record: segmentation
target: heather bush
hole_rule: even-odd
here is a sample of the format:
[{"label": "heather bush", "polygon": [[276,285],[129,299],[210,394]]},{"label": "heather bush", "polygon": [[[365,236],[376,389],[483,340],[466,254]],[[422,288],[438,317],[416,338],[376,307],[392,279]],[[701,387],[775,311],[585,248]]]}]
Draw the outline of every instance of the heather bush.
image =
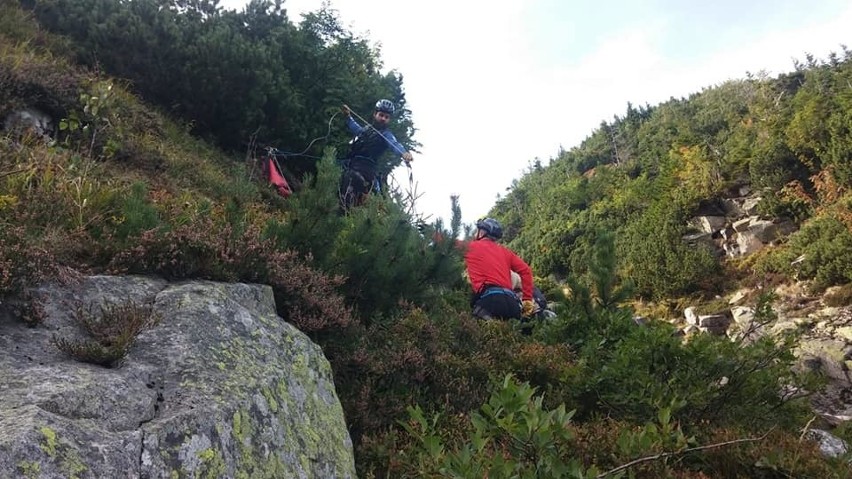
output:
[{"label": "heather bush", "polygon": [[13,302],[12,307],[15,316],[21,319],[27,325],[33,327],[38,325],[44,321],[46,317],[46,313],[41,299],[36,295],[26,290],[19,298],[17,302]]},{"label": "heather bush", "polygon": [[221,216],[222,212],[211,215],[200,215],[185,223],[148,230],[129,242],[126,248],[114,255],[109,268],[116,272],[158,274],[172,279],[201,278],[222,281],[237,281],[269,284],[273,287],[279,314],[306,332],[310,333],[336,327],[345,327],[353,321],[352,313],[336,290],[343,283],[343,278],[326,274],[310,266],[310,257],[303,257],[292,251],[283,251],[276,248],[271,241],[259,239],[259,229],[251,224],[242,226],[242,234],[234,234],[234,227],[228,223],[214,221],[213,216]]},{"label": "heather bush", "polygon": [[[68,110],[75,107],[81,85],[86,81],[86,75],[71,67],[68,60],[29,48],[27,44],[10,42],[1,35],[4,30],[0,30],[0,115],[16,110],[32,107],[37,108],[57,120],[65,115]],[[8,9],[0,5],[0,12]]]},{"label": "heather bush", "polygon": [[[705,479],[716,478],[780,478],[785,477],[818,478],[837,478],[848,477],[850,467],[841,459],[825,459],[814,442],[801,440],[801,431],[785,431],[777,428],[755,432],[734,428],[721,427],[708,423],[689,436],[682,436],[687,441],[677,448],[678,433],[670,434],[668,445],[653,439],[664,427],[660,420],[638,427],[628,422],[603,418],[598,420],[572,423],[571,430],[574,436],[573,453],[584,460],[586,465],[596,464],[602,470],[609,470],[642,458],[652,458],[661,454],[670,455],[633,465],[627,470],[631,477],[663,477]],[[678,426],[669,420],[669,428]]]},{"label": "heather bush", "polygon": [[51,253],[38,245],[37,240],[27,234],[24,227],[10,224],[0,218],[0,274],[0,296],[11,295],[23,292],[27,287],[36,285],[43,281],[63,277],[63,270]]},{"label": "heather bush", "polygon": [[[560,382],[578,373],[572,355],[565,345],[541,345],[522,335],[509,323],[501,321],[479,321],[470,316],[466,304],[460,308],[456,299],[424,309],[408,306],[407,310],[369,325],[353,328],[347,347],[339,349],[323,344],[335,371],[335,379],[359,459],[359,467],[378,467],[366,462],[368,457],[387,458],[388,430],[405,417],[407,407],[417,404],[429,414],[442,410],[448,419],[475,409],[487,399],[490,382],[511,372],[553,395],[548,404],[558,401]],[[463,293],[457,292],[460,302],[464,304]]]},{"label": "heather bush", "polygon": [[827,306],[836,307],[852,305],[852,283],[848,283],[841,286],[836,290],[824,297],[824,301]]},{"label": "heather bush", "polygon": [[63,337],[53,336],[51,342],[60,350],[80,361],[110,367],[118,365],[143,330],[157,325],[162,318],[156,313],[152,312],[150,307],[131,302],[101,305],[99,313],[95,313],[91,304],[87,307],[79,306],[74,309],[73,318],[87,332],[91,339],[75,340]]},{"label": "heather bush", "polygon": [[[838,479],[851,477],[852,469],[847,458],[826,458],[819,450],[819,446],[814,442],[802,439],[801,431],[789,431],[773,429],[762,440],[740,443],[713,449],[688,457],[683,465],[707,477],[736,478],[742,477],[757,478],[784,478],[789,477]],[[706,432],[704,440],[709,443],[724,443],[751,436],[748,432],[735,428],[714,428]]]}]

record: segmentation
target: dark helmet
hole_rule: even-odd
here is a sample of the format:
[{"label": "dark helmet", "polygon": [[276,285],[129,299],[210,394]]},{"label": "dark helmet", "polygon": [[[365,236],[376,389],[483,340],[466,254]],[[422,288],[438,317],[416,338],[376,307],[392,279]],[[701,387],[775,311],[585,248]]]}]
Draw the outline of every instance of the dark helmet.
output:
[{"label": "dark helmet", "polygon": [[477,220],[476,225],[477,228],[485,231],[486,235],[487,236],[494,239],[498,239],[502,238],[503,232],[502,227],[499,222],[495,219],[491,218],[484,218]]},{"label": "dark helmet", "polygon": [[375,111],[387,113],[389,115],[393,115],[395,109],[394,105],[390,100],[384,99],[380,99],[375,106]]}]

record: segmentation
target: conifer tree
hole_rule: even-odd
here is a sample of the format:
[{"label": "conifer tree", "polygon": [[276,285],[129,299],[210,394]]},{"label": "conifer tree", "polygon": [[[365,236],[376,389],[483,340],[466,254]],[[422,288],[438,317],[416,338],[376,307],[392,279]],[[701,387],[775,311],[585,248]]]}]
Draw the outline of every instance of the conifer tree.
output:
[{"label": "conifer tree", "polygon": [[[334,150],[329,150],[319,164],[316,178],[309,178],[308,186],[288,200],[284,219],[268,224],[266,235],[274,238],[281,249],[294,249],[306,255],[311,255],[325,271],[342,275],[346,278],[344,294],[352,304],[356,305],[366,322],[378,315],[386,315],[398,307],[400,301],[405,300],[417,304],[425,304],[439,295],[444,288],[461,286],[461,260],[451,241],[437,242],[417,230],[412,219],[391,197],[371,194],[366,203],[345,213],[339,210],[337,185],[341,170],[334,162]],[[460,209],[454,199],[453,231],[446,231],[439,222],[428,228],[444,237],[455,237],[460,226]]]}]

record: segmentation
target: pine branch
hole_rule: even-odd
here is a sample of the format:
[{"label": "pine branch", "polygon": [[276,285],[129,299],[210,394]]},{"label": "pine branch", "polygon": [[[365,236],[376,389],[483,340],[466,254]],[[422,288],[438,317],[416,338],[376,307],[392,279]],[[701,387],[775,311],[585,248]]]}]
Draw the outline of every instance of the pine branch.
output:
[{"label": "pine branch", "polygon": [[598,475],[596,479],[601,479],[620,471],[639,464],[659,459],[698,451],[712,449],[729,445],[740,443],[761,441],[767,437],[770,432],[776,428],[774,426],[761,436],[754,438],[744,438],[735,440],[689,448],[681,451],[660,453],[656,455],[643,457],[622,465]]}]

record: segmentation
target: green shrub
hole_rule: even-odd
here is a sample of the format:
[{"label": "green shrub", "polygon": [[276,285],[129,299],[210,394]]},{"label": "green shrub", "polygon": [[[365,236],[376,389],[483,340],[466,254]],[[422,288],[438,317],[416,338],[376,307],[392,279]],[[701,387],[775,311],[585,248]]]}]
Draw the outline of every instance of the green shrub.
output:
[{"label": "green shrub", "polygon": [[120,207],[121,219],[115,230],[116,237],[121,240],[125,240],[131,236],[137,236],[145,231],[153,229],[159,225],[160,221],[158,209],[147,201],[147,188],[145,183],[141,182],[136,182],[131,185],[129,193],[122,199]]},{"label": "green shrub", "polygon": [[564,405],[551,410],[545,410],[542,396],[534,397],[535,389],[525,383],[520,384],[510,376],[506,376],[501,386],[494,391],[489,399],[479,410],[471,415],[467,436],[456,440],[443,438],[436,428],[438,417],[428,420],[420,407],[409,408],[410,419],[402,425],[413,440],[413,447],[403,451],[398,459],[399,469],[390,472],[396,477],[410,478],[431,477],[517,477],[521,478],[594,477],[598,471],[594,468],[586,470],[578,459],[571,458],[569,446],[572,436],[569,425],[573,413],[566,411]]},{"label": "green shrub", "polygon": [[[453,241],[435,241],[422,235],[414,225],[414,219],[402,209],[400,201],[372,194],[366,204],[343,215],[338,209],[338,180],[340,173],[333,160],[333,152],[328,152],[318,166],[318,177],[307,182],[308,186],[287,202],[287,217],[281,221],[270,221],[263,236],[272,239],[279,249],[290,249],[311,255],[322,269],[346,278],[342,289],[348,301],[356,307],[364,321],[372,321],[374,317],[392,314],[402,300],[420,305],[426,304],[440,296],[442,292],[460,286],[462,277],[460,255]],[[431,227],[433,235],[454,238],[459,234],[458,216],[453,230],[446,232],[439,223]]]},{"label": "green shrub", "polygon": [[[226,11],[213,0],[183,1],[140,0],[131,2],[95,0],[62,1],[40,0],[30,6],[39,22],[47,30],[73,39],[76,47],[67,51],[79,63],[131,81],[135,90],[151,102],[190,123],[196,134],[209,138],[232,151],[241,151],[248,138],[259,137],[299,151],[314,138],[327,137],[343,142],[344,128],[329,132],[328,119],[339,107],[343,94],[356,111],[366,112],[377,98],[390,98],[399,106],[393,132],[405,145],[412,145],[413,125],[405,104],[401,74],[382,74],[379,53],[367,39],[348,32],[331,9],[307,14],[297,26],[280,3],[267,0],[252,3],[243,11]],[[313,162],[308,158],[295,158],[298,173],[312,170]]]},{"label": "green shrub", "polygon": [[690,246],[682,238],[686,231],[685,218],[680,218],[673,207],[668,209],[660,206],[650,210],[635,222],[628,224],[622,231],[617,241],[622,277],[628,278],[635,284],[636,292],[643,296],[656,298],[669,297],[698,290],[721,270],[709,247],[700,245]]},{"label": "green shrub", "polygon": [[[852,281],[852,255],[849,254],[852,249],[852,234],[844,223],[829,215],[824,215],[807,222],[800,230],[792,235],[784,248],[765,257],[755,266],[759,273],[776,272],[786,273],[789,277],[795,276],[799,279],[814,279],[814,288],[820,290],[827,287]],[[801,256],[801,261],[794,261]]]},{"label": "green shrub", "polygon": [[808,176],[808,172],[804,165],[797,159],[795,155],[781,139],[777,137],[765,140],[762,144],[755,145],[755,150],[749,164],[749,174],[752,184],[759,188],[765,188],[771,191],[777,191],[794,179],[804,179]]},{"label": "green shrub", "polygon": [[[439,410],[451,413],[464,413],[480,405],[486,398],[490,379],[514,372],[517,376],[547,390],[575,373],[573,356],[565,345],[545,345],[531,341],[517,332],[509,323],[501,321],[476,321],[466,309],[460,311],[448,304],[434,305],[428,310],[410,307],[394,316],[321,340],[336,372],[336,381],[353,436],[357,439],[363,434],[376,434],[403,418],[407,405],[418,404],[430,411]],[[560,396],[554,392],[554,401]]]},{"label": "green shrub", "polygon": [[757,212],[762,216],[768,218],[788,218],[800,223],[804,221],[813,215],[813,210],[812,206],[801,198],[796,196],[779,193],[767,193],[757,205]]},{"label": "green shrub", "polygon": [[739,424],[754,429],[774,423],[791,424],[798,420],[802,410],[777,393],[780,387],[799,383],[790,371],[793,361],[792,353],[767,340],[744,346],[707,335],[698,335],[684,345],[670,327],[655,326],[640,328],[610,348],[610,355],[598,350],[598,361],[584,355],[589,369],[581,382],[574,386],[583,399],[584,413],[605,413],[613,417],[639,421],[648,420],[662,403],[672,398],[684,401],[671,414],[686,427],[711,420],[714,424]]},{"label": "green shrub", "polygon": [[548,277],[542,278],[536,276],[534,283],[542,292],[542,293],[549,302],[564,302],[566,298],[564,289],[567,285],[561,284],[552,278]]},{"label": "green shrub", "polygon": [[[793,424],[797,419],[803,405],[778,395],[778,390],[783,386],[800,384],[802,380],[791,373],[794,359],[789,342],[778,344],[767,338],[746,345],[704,334],[684,343],[669,323],[652,322],[645,326],[637,326],[632,320],[631,310],[593,300],[587,289],[576,286],[570,303],[558,311],[560,316],[536,330],[536,338],[551,344],[566,343],[577,351],[576,363],[582,368],[573,381],[562,386],[571,395],[563,399],[569,407],[577,410],[577,417],[585,419],[598,414],[639,423],[651,420],[660,408],[672,405],[671,415],[686,428],[711,420],[715,424],[738,424],[744,427],[758,428],[773,423]],[[764,298],[757,310],[756,321],[773,312],[767,305],[771,298]],[[602,277],[608,276],[607,269],[614,267],[611,261],[593,269]],[[596,284],[611,287],[611,283],[598,280]],[[602,298],[612,295],[604,291],[597,294]]]}]

